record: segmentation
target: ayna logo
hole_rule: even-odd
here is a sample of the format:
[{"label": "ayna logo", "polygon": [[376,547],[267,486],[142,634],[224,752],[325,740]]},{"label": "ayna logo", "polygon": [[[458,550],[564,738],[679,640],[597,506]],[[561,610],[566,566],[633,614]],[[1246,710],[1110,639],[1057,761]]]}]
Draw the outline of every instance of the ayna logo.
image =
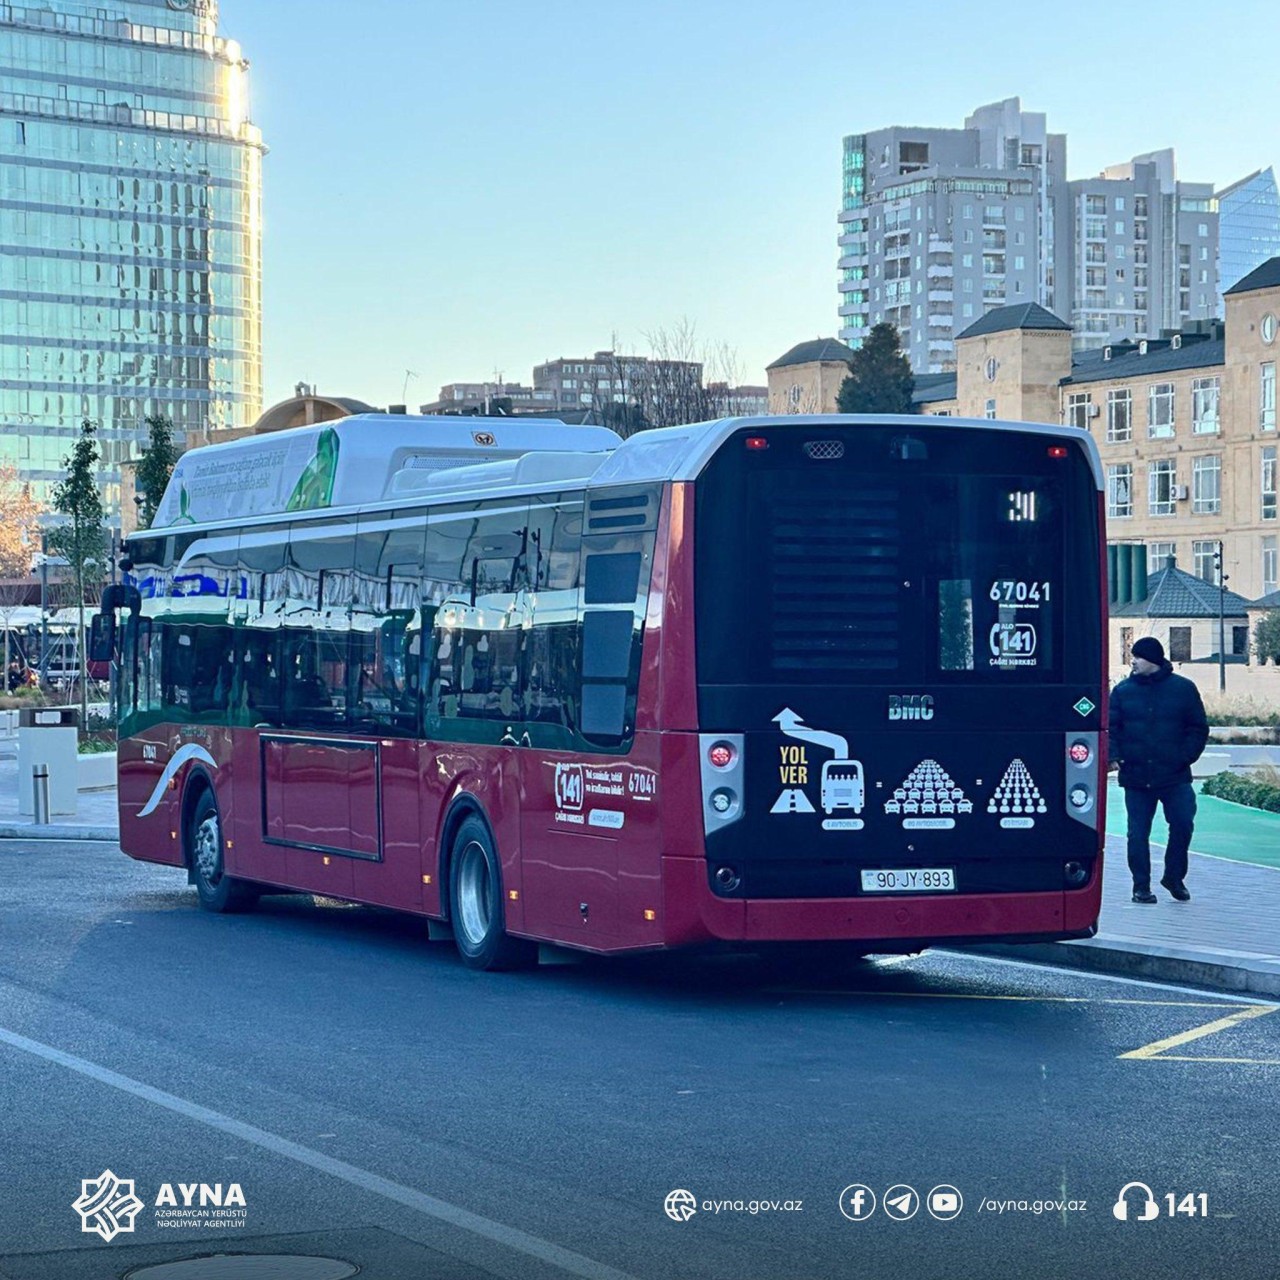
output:
[{"label": "ayna logo", "polygon": [[82,1219],[82,1232],[96,1234],[108,1243],[120,1234],[134,1232],[136,1216],[145,1206],[135,1193],[134,1180],[117,1178],[109,1168],[96,1179],[83,1180],[81,1195],[72,1206]]}]

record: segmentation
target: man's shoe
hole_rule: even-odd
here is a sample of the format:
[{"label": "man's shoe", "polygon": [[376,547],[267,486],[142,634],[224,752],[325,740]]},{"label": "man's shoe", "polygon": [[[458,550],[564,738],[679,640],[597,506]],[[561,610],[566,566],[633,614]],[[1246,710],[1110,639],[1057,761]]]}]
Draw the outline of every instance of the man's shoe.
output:
[{"label": "man's shoe", "polygon": [[1132,896],[1132,902],[1139,904],[1154,904],[1158,901],[1156,895],[1148,888],[1139,886],[1135,886]]},{"label": "man's shoe", "polygon": [[1184,883],[1179,880],[1162,879],[1160,883],[1171,895],[1174,899],[1180,902],[1187,902],[1191,901],[1191,896]]}]

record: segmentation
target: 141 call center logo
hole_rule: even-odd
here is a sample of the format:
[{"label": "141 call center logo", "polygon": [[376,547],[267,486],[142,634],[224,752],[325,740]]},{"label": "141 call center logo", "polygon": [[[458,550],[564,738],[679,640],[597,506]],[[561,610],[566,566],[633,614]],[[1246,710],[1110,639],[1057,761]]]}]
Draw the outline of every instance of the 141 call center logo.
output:
[{"label": "141 call center logo", "polygon": [[[225,1186],[220,1183],[163,1183],[156,1195],[157,1225],[210,1227],[243,1225],[246,1203],[242,1185],[233,1182]],[[82,1232],[100,1236],[108,1244],[119,1235],[135,1231],[137,1215],[148,1206],[136,1193],[134,1180],[121,1178],[108,1168],[96,1178],[81,1180],[81,1193],[71,1206],[82,1220]]]}]

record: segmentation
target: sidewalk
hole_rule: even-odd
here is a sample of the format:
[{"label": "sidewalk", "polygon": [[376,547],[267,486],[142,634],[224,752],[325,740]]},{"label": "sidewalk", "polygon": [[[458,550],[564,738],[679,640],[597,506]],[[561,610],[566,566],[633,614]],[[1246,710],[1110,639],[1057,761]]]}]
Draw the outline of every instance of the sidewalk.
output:
[{"label": "sidewalk", "polygon": [[[1191,903],[1177,903],[1157,884],[1158,905],[1133,905],[1123,837],[1107,837],[1103,902],[1098,935],[1090,940],[1023,946],[975,946],[971,950],[1068,967],[1264,996],[1280,997],[1280,869],[1193,853],[1186,883],[1193,896]],[[1161,850],[1153,844],[1153,864],[1159,871]]]},{"label": "sidewalk", "polygon": [[[1122,837],[1107,837],[1103,903],[1098,936],[1091,940],[1023,946],[987,945],[968,949],[1012,958],[1280,998],[1280,869],[1193,852],[1187,882],[1194,898],[1190,904],[1176,903],[1159,887],[1156,906],[1133,905]],[[76,815],[36,828],[28,816],[18,814],[17,767],[4,739],[0,737],[0,838],[119,840],[115,789],[79,793]],[[1275,840],[1280,844],[1280,819],[1274,822]],[[1154,864],[1159,867],[1160,849],[1153,844]]]},{"label": "sidewalk", "polygon": [[77,812],[73,815],[54,815],[52,823],[42,826],[34,826],[30,814],[19,814],[19,782],[14,738],[0,736],[0,838],[47,839],[85,839],[118,841],[119,835],[116,788],[77,792]]}]

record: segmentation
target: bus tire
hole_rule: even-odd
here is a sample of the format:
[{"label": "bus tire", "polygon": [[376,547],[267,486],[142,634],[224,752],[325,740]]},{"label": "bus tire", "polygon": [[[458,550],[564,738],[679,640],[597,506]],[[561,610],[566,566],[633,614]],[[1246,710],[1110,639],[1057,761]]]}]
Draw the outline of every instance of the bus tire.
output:
[{"label": "bus tire", "polygon": [[492,971],[526,968],[536,960],[536,948],[530,942],[510,937],[505,930],[501,867],[487,825],[479,816],[472,814],[462,821],[452,842],[449,873],[450,914],[455,944],[464,964],[473,968]]},{"label": "bus tire", "polygon": [[187,837],[189,865],[201,909],[217,913],[229,913],[250,909],[259,897],[256,887],[225,874],[223,855],[224,847],[220,816],[215,795],[211,787],[204,787],[192,808]]}]

